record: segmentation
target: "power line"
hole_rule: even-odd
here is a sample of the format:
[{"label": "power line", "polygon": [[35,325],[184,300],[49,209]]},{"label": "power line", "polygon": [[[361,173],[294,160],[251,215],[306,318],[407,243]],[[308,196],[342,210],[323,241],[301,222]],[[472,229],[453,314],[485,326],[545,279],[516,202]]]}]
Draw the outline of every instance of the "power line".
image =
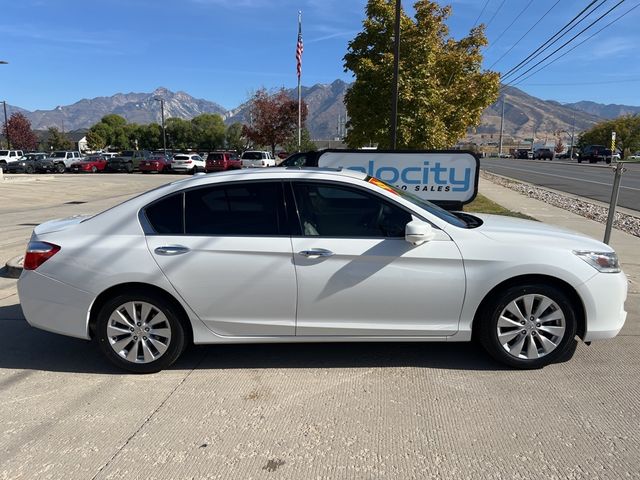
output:
[{"label": "power line", "polygon": [[[526,84],[520,83],[526,80],[526,78],[517,83],[516,85],[539,86],[570,86],[593,85],[604,85],[608,84],[631,83],[640,82],[640,77],[637,78],[605,81],[583,82],[554,83],[530,83]],[[550,63],[539,69],[545,68],[552,63]],[[532,75],[536,73],[538,72],[533,72]]]},{"label": "power line", "polygon": [[[560,59],[604,30],[624,17],[632,11],[639,7],[640,7],[640,4],[637,4],[618,17],[607,24],[594,33],[587,37],[577,44],[551,61],[515,84],[516,85],[521,84],[529,78],[544,69],[548,67]],[[598,84],[621,83],[640,81],[640,76],[639,78],[616,81],[609,81],[566,84],[564,85],[575,85]],[[529,85],[535,85],[534,83]]]},{"label": "power line", "polygon": [[[603,3],[607,0],[592,0],[588,5],[551,37],[548,39],[531,53],[523,60],[501,76],[503,79],[511,75],[528,63],[540,53],[564,36],[568,32],[562,33],[568,28],[589,9],[596,3],[599,1]],[[583,19],[579,21],[585,20]],[[557,38],[557,40],[553,40]]]},{"label": "power line", "polygon": [[490,0],[486,0],[482,9],[480,13],[476,19],[472,27],[473,28],[477,25],[488,4]]},{"label": "power line", "polygon": [[531,28],[521,37],[500,57],[489,67],[490,70],[494,66],[507,55],[527,36],[546,16],[559,4],[561,0],[557,0],[545,13]]},{"label": "power line", "polygon": [[495,18],[505,3],[506,0],[502,0],[501,4],[498,7],[490,19],[485,25],[485,29],[489,27],[489,26]]},{"label": "power line", "polygon": [[593,22],[586,27],[573,37],[537,63],[518,76],[507,84],[508,85],[512,84],[542,63],[566,46],[595,24],[608,15],[615,9],[621,5],[626,0],[621,0],[619,2],[598,18]]},{"label": "power line", "polygon": [[513,20],[502,32],[489,46],[485,51],[485,53],[500,40],[505,34],[525,12],[533,2],[535,0],[530,0],[527,4]]}]

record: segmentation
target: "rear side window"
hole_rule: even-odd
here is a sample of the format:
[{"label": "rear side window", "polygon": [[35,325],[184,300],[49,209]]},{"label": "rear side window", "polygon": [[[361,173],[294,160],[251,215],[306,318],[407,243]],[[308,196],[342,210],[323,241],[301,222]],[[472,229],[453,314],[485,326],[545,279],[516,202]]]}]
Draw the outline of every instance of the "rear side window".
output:
[{"label": "rear side window", "polygon": [[164,198],[146,208],[145,213],[149,222],[156,233],[168,235],[175,234],[183,234],[184,230],[183,203],[183,193],[177,193]]},{"label": "rear side window", "polygon": [[282,195],[282,187],[280,182],[260,182],[202,188],[189,191],[185,193],[185,222],[186,234],[205,235],[236,235],[240,236],[251,235],[270,236],[284,234],[285,216]]}]

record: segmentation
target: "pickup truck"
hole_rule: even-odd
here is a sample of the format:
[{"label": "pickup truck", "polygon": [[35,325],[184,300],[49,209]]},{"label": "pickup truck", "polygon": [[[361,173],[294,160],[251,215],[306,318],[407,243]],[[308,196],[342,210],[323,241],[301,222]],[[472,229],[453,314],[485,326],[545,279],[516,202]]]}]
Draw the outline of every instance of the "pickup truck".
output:
[{"label": "pickup truck", "polygon": [[23,150],[0,150],[0,168],[6,168],[7,164],[17,162],[23,155]]},{"label": "pickup truck", "polygon": [[150,151],[143,150],[128,150],[123,152],[119,155],[109,159],[105,171],[123,171],[131,174],[134,170],[139,170],[140,163],[144,161],[149,161],[152,156]]},{"label": "pickup truck", "polygon": [[611,150],[602,145],[588,145],[583,148],[579,157],[578,158],[578,163],[580,163],[584,160],[586,160],[590,163],[595,163],[601,161],[603,161],[608,164],[611,162],[612,155]]}]

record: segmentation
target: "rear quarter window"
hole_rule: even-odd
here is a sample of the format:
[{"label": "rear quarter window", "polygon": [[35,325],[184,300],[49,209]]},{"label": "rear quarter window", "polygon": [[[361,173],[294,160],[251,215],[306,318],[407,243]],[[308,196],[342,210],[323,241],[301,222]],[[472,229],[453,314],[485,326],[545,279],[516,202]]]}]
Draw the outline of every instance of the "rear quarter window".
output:
[{"label": "rear quarter window", "polygon": [[181,192],[166,197],[146,207],[145,212],[146,217],[155,233],[168,235],[175,234],[183,234],[184,230],[184,220],[183,197],[183,193]]}]

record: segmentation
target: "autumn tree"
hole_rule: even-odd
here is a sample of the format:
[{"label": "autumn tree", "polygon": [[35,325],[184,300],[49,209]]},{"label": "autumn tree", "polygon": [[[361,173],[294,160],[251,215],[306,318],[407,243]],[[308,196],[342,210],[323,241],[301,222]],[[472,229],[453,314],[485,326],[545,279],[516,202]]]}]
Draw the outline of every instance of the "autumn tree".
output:
[{"label": "autumn tree", "polygon": [[609,149],[611,142],[611,136],[612,132],[616,131],[616,147],[622,154],[622,158],[640,150],[640,116],[627,115],[611,120],[600,122],[581,134],[578,143],[579,147],[583,148],[588,145],[604,145]]},{"label": "autumn tree", "polygon": [[9,138],[12,148],[20,150],[35,150],[38,143],[37,135],[32,131],[30,122],[23,113],[16,112],[11,115],[6,124],[3,124],[2,129],[2,133],[8,133]]},{"label": "autumn tree", "polygon": [[557,156],[557,154],[561,154],[565,150],[565,146],[560,135],[558,135],[556,141],[554,148],[554,152]]},{"label": "autumn tree", "polygon": [[[243,127],[243,134],[255,144],[269,146],[274,156],[276,145],[283,144],[297,134],[298,118],[298,101],[289,98],[284,88],[274,94],[269,94],[266,89],[259,89],[250,101],[250,109],[251,123]],[[307,115],[307,106],[303,103],[301,112],[303,126]]]},{"label": "autumn tree", "polygon": [[48,130],[48,138],[47,143],[48,147],[52,150],[69,150],[73,147],[73,143],[67,138],[65,134],[61,132],[55,127],[50,127]]},{"label": "autumn tree", "polygon": [[[482,111],[497,99],[499,86],[499,74],[483,71],[481,48],[487,44],[483,25],[473,28],[466,37],[456,40],[450,37],[446,21],[451,13],[451,8],[429,0],[418,0],[414,5],[415,15],[412,19],[403,12],[401,19],[397,147],[410,149],[431,148],[444,148],[454,144],[465,135],[468,128],[479,124]],[[351,147],[360,147],[374,142],[381,148],[390,148],[390,131],[391,91],[393,72],[393,38],[395,11],[395,0],[368,0],[363,28],[349,44],[344,60],[345,71],[352,71],[355,81],[344,96],[349,118],[346,142]]]}]

